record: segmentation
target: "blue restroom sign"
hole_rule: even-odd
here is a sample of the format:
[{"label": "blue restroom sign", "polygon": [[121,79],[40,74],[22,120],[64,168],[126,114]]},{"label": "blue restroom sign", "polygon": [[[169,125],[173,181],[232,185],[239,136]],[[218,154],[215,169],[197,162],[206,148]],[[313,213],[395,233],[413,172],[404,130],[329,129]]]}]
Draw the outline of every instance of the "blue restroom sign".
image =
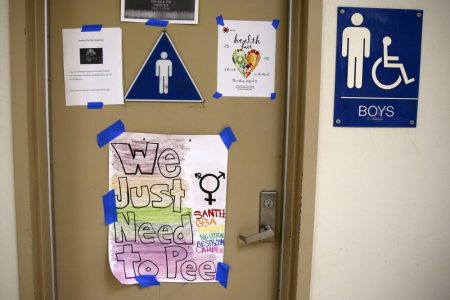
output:
[{"label": "blue restroom sign", "polygon": [[167,33],[163,31],[132,84],[125,97],[126,101],[144,101],[167,102],[203,102],[203,99],[197,87]]},{"label": "blue restroom sign", "polygon": [[422,27],[423,11],[419,10],[337,7],[337,36],[335,90],[334,127],[416,127],[419,89]]}]

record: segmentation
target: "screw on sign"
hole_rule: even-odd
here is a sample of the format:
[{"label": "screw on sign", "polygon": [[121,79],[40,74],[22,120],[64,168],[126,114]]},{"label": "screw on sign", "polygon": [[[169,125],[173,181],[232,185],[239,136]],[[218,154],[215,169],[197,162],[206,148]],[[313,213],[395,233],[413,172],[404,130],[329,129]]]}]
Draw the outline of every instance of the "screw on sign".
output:
[{"label": "screw on sign", "polygon": [[202,191],[208,195],[208,197],[204,199],[207,201],[209,205],[213,205],[211,204],[217,200],[213,198],[213,193],[214,193],[219,189],[220,185],[220,178],[225,179],[225,173],[223,172],[219,172],[219,175],[210,174],[210,173],[203,175],[200,173],[196,173],[195,176],[199,181],[199,186]]}]

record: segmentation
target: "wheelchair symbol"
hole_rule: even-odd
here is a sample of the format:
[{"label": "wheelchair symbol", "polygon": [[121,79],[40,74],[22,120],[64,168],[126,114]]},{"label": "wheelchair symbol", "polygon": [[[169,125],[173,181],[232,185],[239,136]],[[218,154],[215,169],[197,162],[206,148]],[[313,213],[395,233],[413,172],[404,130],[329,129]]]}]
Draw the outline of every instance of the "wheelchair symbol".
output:
[{"label": "wheelchair symbol", "polygon": [[[413,78],[408,78],[404,65],[401,63],[395,63],[399,61],[399,56],[389,56],[388,51],[388,47],[392,44],[392,40],[389,36],[385,36],[382,41],[383,43],[383,57],[378,58],[375,62],[372,68],[372,78],[375,84],[382,89],[386,90],[390,90],[395,88],[403,81],[407,84],[414,82],[416,80]],[[377,77],[377,69],[381,64],[383,62],[382,66],[385,68],[396,68],[400,69],[400,74],[396,80],[393,83],[387,84],[382,83]]]}]

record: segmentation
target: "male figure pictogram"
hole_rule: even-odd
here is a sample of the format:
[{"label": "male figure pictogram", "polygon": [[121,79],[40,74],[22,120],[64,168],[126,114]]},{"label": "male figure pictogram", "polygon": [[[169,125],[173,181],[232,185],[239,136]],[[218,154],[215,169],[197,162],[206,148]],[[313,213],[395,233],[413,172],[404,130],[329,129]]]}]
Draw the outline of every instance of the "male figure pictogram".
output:
[{"label": "male figure pictogram", "polygon": [[168,59],[167,60],[168,55],[167,52],[162,51],[160,55],[161,59],[156,60],[156,71],[155,75],[160,78],[159,79],[159,93],[162,94],[168,94],[169,90],[169,79],[172,75],[172,61]]},{"label": "male figure pictogram", "polygon": [[371,33],[366,27],[359,27],[363,22],[363,16],[359,13],[354,13],[351,17],[351,21],[354,26],[350,26],[345,28],[342,35],[342,57],[348,57],[347,88],[357,87],[358,89],[362,87],[364,57],[368,58],[370,54],[370,41]]}]

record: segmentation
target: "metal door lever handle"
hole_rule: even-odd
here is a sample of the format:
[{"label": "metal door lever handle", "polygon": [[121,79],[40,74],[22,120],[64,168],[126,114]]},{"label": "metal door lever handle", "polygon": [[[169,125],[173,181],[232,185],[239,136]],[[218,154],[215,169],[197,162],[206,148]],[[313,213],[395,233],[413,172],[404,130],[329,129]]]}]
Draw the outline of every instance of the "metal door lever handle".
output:
[{"label": "metal door lever handle", "polygon": [[253,235],[247,236],[239,235],[240,240],[244,242],[245,243],[251,243],[264,240],[268,238],[274,237],[275,234],[270,225],[266,225],[263,227],[261,227],[261,232]]}]

